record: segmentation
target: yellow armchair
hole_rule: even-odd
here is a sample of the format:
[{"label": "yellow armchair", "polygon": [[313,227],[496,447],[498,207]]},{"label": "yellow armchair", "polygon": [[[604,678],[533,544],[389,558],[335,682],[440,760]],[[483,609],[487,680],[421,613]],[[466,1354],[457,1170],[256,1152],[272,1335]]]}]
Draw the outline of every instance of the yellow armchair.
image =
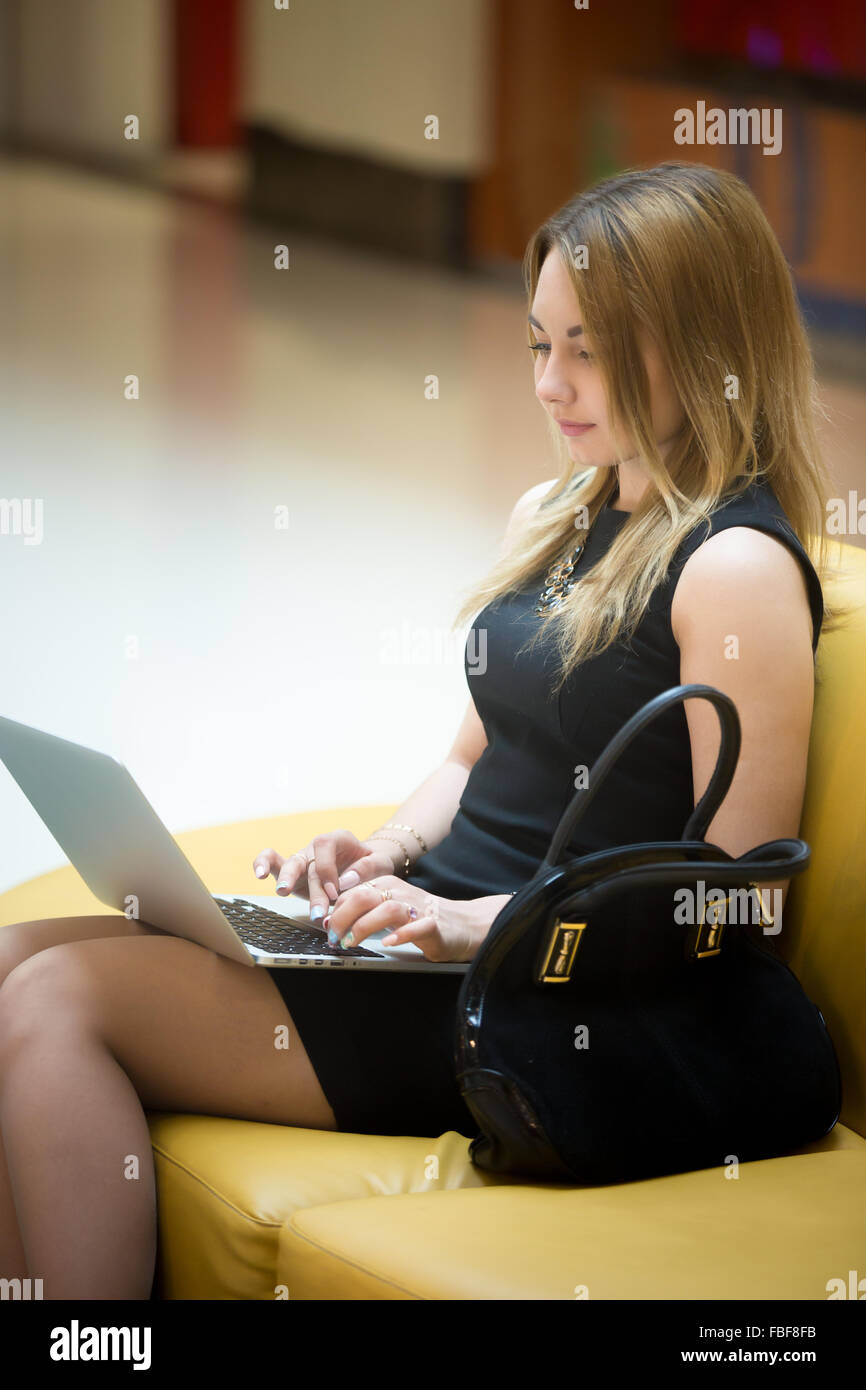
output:
[{"label": "yellow armchair", "polygon": [[[780,1158],[741,1165],[736,1179],[720,1168],[603,1187],[546,1185],[483,1173],[468,1162],[468,1139],[453,1132],[435,1136],[383,1137],[314,1131],[206,1116],[151,1113],[149,1119],[158,1182],[159,1244],[156,1296],[169,1299],[701,1299],[827,1299],[829,1281],[866,1268],[866,722],[862,716],[866,666],[866,554],[845,546],[840,552],[849,575],[829,590],[855,611],[843,628],[821,639],[808,781],[801,833],[813,849],[808,874],[792,883],[786,914],[786,957],[827,1021],[843,1073],[841,1121],[826,1139]],[[176,839],[212,891],[239,890],[250,878],[250,856],[264,844],[300,845],[325,826],[345,825],[362,835],[391,815],[392,807],[354,807],[187,832]],[[70,867],[33,880],[0,896],[0,923],[103,910]]]}]

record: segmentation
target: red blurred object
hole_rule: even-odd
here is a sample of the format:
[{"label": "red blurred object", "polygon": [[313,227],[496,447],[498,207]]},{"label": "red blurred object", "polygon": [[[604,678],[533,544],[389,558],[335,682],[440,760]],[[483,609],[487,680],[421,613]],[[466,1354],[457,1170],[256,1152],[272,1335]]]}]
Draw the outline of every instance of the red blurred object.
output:
[{"label": "red blurred object", "polygon": [[223,148],[236,146],[241,138],[237,118],[238,84],[239,0],[220,0],[216,5],[210,0],[175,0],[174,13],[175,54],[174,63],[176,141],[182,147]]},{"label": "red blurred object", "polygon": [[759,70],[778,69],[843,80],[866,79],[866,7],[861,0],[732,0],[676,0],[675,37],[679,46],[689,52],[740,60]]}]

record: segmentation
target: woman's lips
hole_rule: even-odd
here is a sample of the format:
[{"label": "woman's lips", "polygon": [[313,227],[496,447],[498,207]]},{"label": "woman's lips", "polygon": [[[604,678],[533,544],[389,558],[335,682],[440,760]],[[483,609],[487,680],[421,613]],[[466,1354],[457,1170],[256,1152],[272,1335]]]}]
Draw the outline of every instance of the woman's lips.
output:
[{"label": "woman's lips", "polygon": [[563,434],[573,436],[581,435],[595,426],[592,424],[584,424],[561,420],[557,422]]}]

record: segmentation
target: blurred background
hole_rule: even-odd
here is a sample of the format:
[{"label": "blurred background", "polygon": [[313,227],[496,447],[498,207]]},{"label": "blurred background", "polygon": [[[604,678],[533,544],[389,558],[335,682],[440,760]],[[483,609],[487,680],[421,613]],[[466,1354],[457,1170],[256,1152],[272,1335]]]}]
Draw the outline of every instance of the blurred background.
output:
[{"label": "blurred background", "polygon": [[[0,388],[3,406],[0,547],[4,609],[0,713],[120,756],[172,831],[300,809],[399,802],[445,757],[467,701],[460,634],[450,628],[463,592],[491,563],[510,509],[523,489],[556,475],[526,347],[520,259],[531,231],[582,187],[622,168],[681,158],[732,169],[755,189],[792,267],[813,344],[827,417],[820,429],[838,497],[866,494],[866,199],[866,8],[849,0],[610,0],[583,8],[562,0],[100,0],[0,0]],[[66,860],[0,764],[0,891]],[[777,156],[755,145],[676,145],[674,111],[717,106],[781,109],[784,139]]]}]

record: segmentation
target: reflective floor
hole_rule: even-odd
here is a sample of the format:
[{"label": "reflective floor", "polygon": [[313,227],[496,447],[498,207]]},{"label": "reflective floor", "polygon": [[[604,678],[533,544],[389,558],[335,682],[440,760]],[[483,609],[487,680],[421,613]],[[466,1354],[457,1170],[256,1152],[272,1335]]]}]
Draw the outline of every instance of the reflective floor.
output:
[{"label": "reflective floor", "polygon": [[[511,507],[522,490],[556,473],[532,382],[521,289],[318,243],[287,232],[289,268],[274,267],[275,231],[247,225],[230,211],[34,160],[0,161],[0,347],[3,419],[2,498],[41,500],[41,538],[0,534],[4,610],[0,714],[114,753],[124,761],[171,830],[309,807],[399,801],[436,766],[449,746],[468,698],[459,635],[450,627],[463,590],[489,566]],[[865,485],[866,392],[857,383],[857,355],[829,339],[822,350],[827,452],[841,491]],[[0,891],[66,860],[5,769],[0,764]],[[430,376],[439,378],[438,400],[424,394]]]}]

